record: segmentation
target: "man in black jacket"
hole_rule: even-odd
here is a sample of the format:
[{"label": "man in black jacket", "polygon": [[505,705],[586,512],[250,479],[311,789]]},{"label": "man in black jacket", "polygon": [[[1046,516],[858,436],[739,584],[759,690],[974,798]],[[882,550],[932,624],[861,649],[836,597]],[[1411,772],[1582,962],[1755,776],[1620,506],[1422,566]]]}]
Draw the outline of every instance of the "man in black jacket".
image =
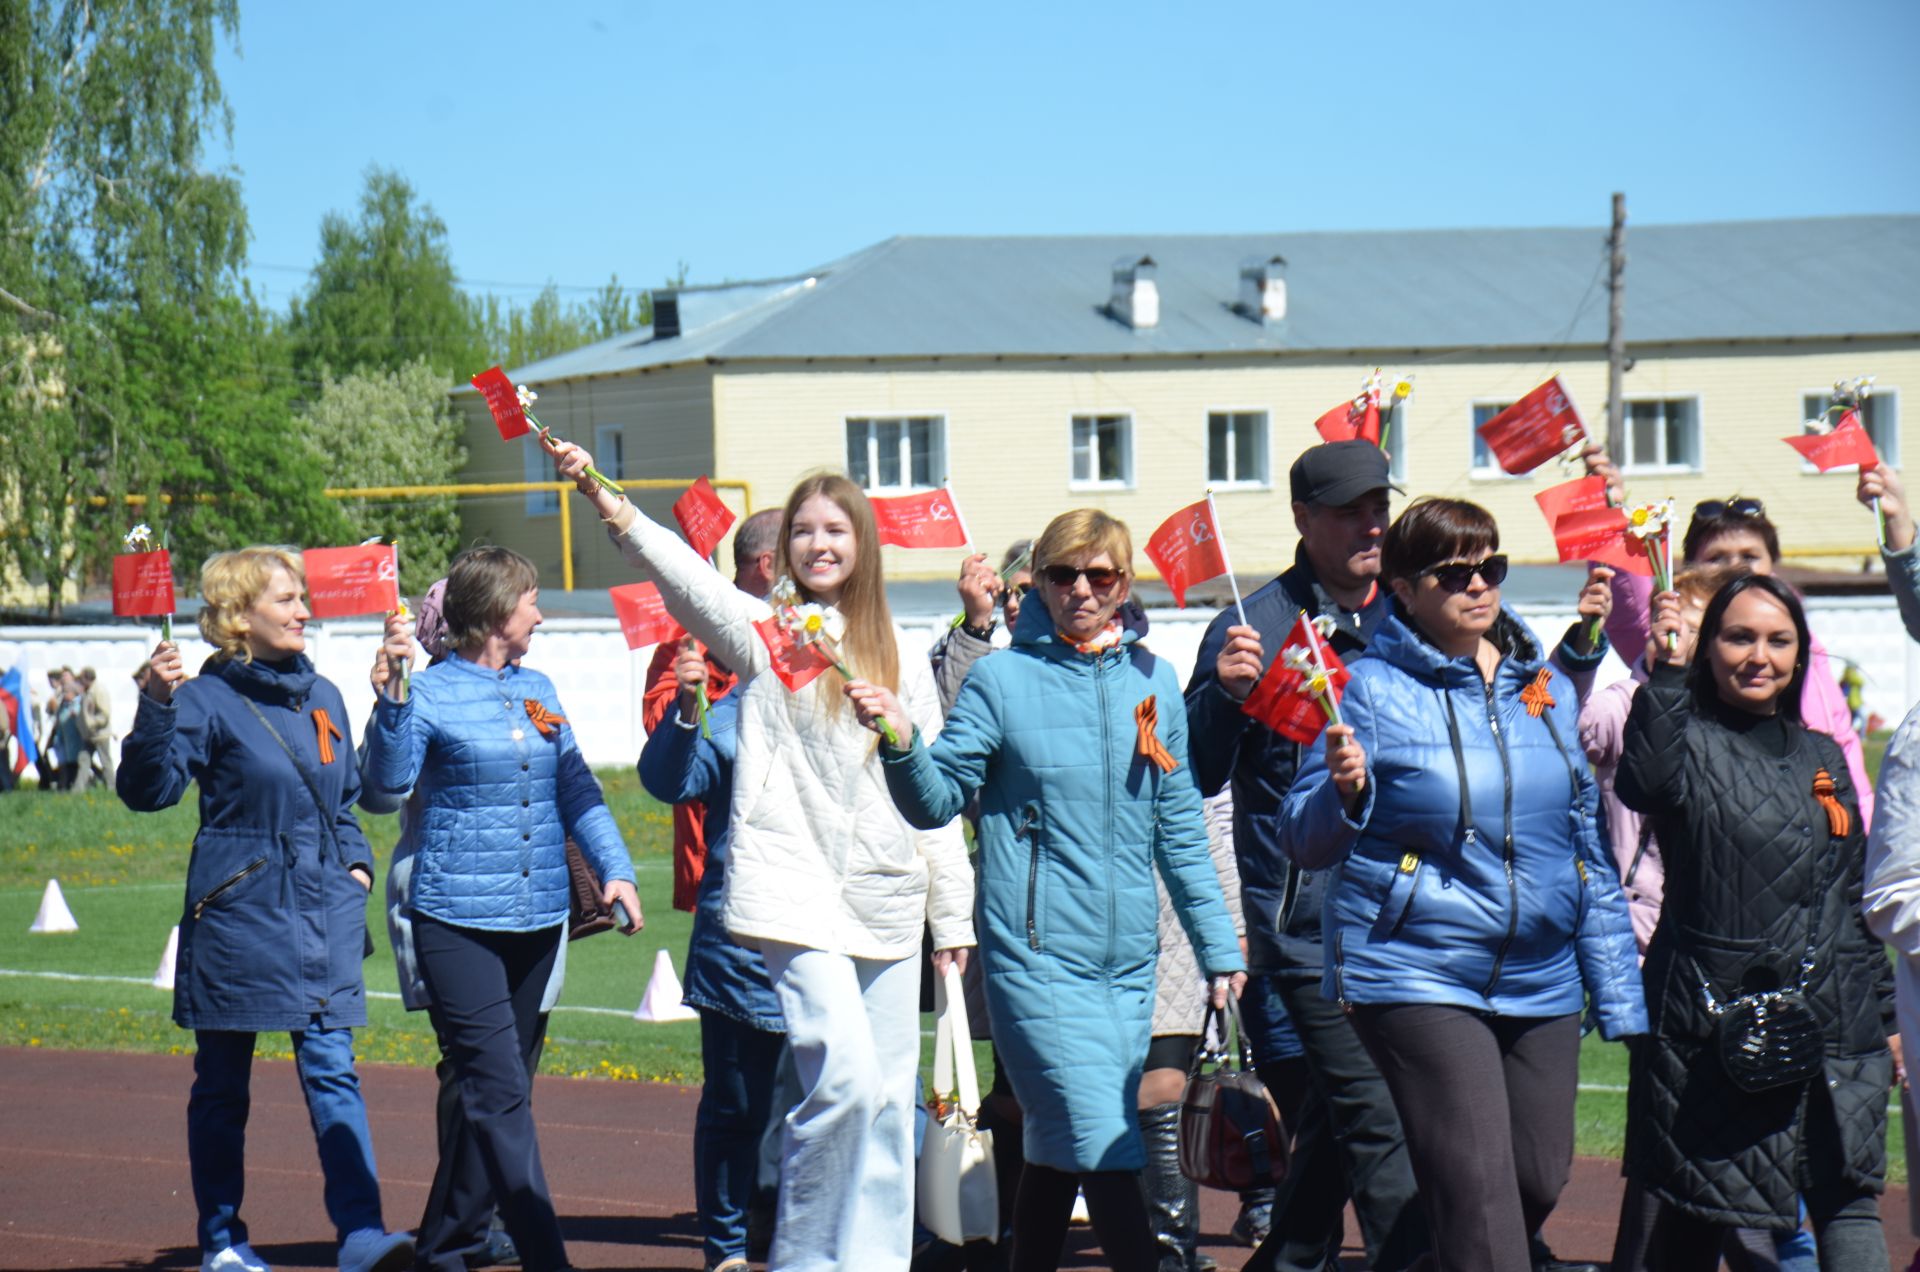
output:
[{"label": "man in black jacket", "polygon": [[1333,619],[1332,647],[1347,661],[1362,652],[1388,610],[1388,596],[1379,585],[1380,541],[1389,523],[1391,482],[1387,458],[1376,445],[1358,440],[1314,446],[1297,458],[1289,474],[1293,513],[1301,538],[1293,567],[1245,598],[1246,628],[1229,609],[1216,618],[1203,639],[1186,695],[1193,771],[1204,794],[1232,783],[1235,851],[1241,876],[1250,970],[1270,978],[1304,1046],[1311,1086],[1300,1113],[1293,1164],[1275,1202],[1270,1235],[1246,1266],[1249,1270],[1319,1272],[1339,1257],[1346,1202],[1354,1204],[1371,1268],[1389,1272],[1405,1269],[1427,1251],[1430,1242],[1399,1121],[1389,1091],[1340,1007],[1322,997],[1321,890],[1323,872],[1294,869],[1280,848],[1276,818],[1300,761],[1300,747],[1241,712],[1241,706],[1302,612]]}]

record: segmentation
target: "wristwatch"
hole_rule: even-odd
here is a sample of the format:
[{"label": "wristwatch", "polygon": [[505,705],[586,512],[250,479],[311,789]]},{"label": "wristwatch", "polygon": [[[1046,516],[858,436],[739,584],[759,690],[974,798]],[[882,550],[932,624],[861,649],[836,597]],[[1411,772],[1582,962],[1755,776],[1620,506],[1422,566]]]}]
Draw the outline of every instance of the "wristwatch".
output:
[{"label": "wristwatch", "polygon": [[998,622],[990,619],[984,628],[978,628],[969,623],[962,622],[962,630],[975,638],[984,642],[990,641]]}]

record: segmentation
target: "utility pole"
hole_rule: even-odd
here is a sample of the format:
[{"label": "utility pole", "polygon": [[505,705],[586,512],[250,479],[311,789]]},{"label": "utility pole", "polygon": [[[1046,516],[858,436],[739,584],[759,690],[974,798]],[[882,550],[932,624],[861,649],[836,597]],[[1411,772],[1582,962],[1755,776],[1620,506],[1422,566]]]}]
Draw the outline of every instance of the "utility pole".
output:
[{"label": "utility pole", "polygon": [[1624,273],[1626,264],[1625,243],[1626,210],[1624,193],[1617,192],[1612,195],[1612,219],[1610,237],[1608,339],[1607,343],[1608,373],[1607,426],[1606,444],[1609,455],[1617,463],[1622,462],[1625,422],[1625,407],[1623,395],[1623,378],[1626,367],[1624,327]]}]

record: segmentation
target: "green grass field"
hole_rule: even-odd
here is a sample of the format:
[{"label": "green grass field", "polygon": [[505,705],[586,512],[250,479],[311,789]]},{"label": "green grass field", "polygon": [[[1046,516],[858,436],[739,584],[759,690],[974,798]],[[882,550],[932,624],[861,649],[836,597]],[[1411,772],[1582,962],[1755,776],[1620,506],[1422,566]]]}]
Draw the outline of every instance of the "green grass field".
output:
[{"label": "green grass field", "polygon": [[[192,1037],[170,1023],[171,995],[149,984],[178,915],[188,856],[198,819],[191,800],[162,814],[134,814],[98,788],[82,796],[22,793],[0,799],[0,1045],[153,1052],[190,1052]],[[657,950],[665,948],[683,971],[691,917],[671,909],[670,814],[641,791],[631,769],[600,772],[610,805],[634,856],[647,928],[634,938],[605,934],[570,946],[565,995],[552,1021],[543,1072],[621,1080],[697,1084],[703,1076],[695,1023],[643,1024],[632,1020]],[[1627,1064],[1625,1048],[1591,1035],[1582,1047],[1576,1147],[1582,1155],[1617,1156],[1623,1145]],[[395,997],[373,997],[357,1051],[366,1062],[430,1065],[438,1054],[424,1013],[406,1013]],[[48,878],[58,878],[81,929],[74,934],[44,935],[27,933]],[[397,985],[375,887],[368,918],[380,949],[366,964],[368,989],[375,995],[394,995]],[[384,861],[397,833],[396,818],[361,816],[378,858]],[[1905,1175],[1897,1110],[1890,1140],[1894,1178]],[[287,1056],[285,1038],[262,1037],[261,1054]],[[979,1049],[983,1087],[992,1077],[985,1045]]]}]

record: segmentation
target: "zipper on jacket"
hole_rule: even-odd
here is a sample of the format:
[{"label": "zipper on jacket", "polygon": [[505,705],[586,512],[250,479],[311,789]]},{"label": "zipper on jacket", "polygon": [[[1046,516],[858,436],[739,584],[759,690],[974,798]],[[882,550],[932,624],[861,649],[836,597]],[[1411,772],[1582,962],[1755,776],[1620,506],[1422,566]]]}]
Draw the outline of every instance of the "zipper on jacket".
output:
[{"label": "zipper on jacket", "polygon": [[1024,808],[1022,821],[1015,838],[1028,838],[1030,846],[1030,867],[1027,894],[1027,910],[1026,925],[1028,944],[1032,950],[1038,952],[1041,948],[1037,925],[1037,896],[1038,878],[1041,862],[1041,844],[1039,836],[1034,831],[1038,815],[1038,806],[1030,803]]},{"label": "zipper on jacket", "polygon": [[1642,820],[1638,842],[1628,869],[1622,881],[1623,887],[1632,887],[1638,871],[1647,854],[1653,834],[1650,817]]},{"label": "zipper on jacket", "polygon": [[1578,879],[1579,891],[1574,930],[1577,937],[1589,907],[1589,889],[1591,885],[1586,865],[1584,861],[1576,857],[1573,863]]},{"label": "zipper on jacket", "polygon": [[1337,1005],[1344,1010],[1350,1010],[1351,1005],[1346,996],[1344,985],[1344,930],[1337,930],[1335,936],[1335,952],[1334,975]]},{"label": "zipper on jacket", "polygon": [[1500,758],[1503,778],[1503,865],[1509,891],[1509,918],[1506,933],[1497,950],[1491,974],[1482,994],[1491,997],[1501,974],[1505,958],[1517,933],[1519,900],[1517,882],[1513,833],[1513,781],[1509,754],[1498,716],[1493,682],[1485,681],[1483,687],[1487,716]]},{"label": "zipper on jacket", "polygon": [[203,896],[195,903],[193,913],[196,920],[200,919],[206,907],[216,899],[268,864],[266,858],[262,857],[247,866],[221,883]]},{"label": "zipper on jacket", "polygon": [[1398,935],[1408,918],[1417,892],[1417,882],[1423,862],[1419,854],[1410,852],[1403,855],[1397,872],[1410,877],[1408,894],[1387,934],[1387,939],[1391,939]]},{"label": "zipper on jacket", "polygon": [[[1114,788],[1112,757],[1111,724],[1105,675],[1108,657],[1104,652],[1096,656],[1094,670],[1101,727],[1101,746],[1105,808],[1105,843],[1114,844],[1114,809],[1117,797]],[[1113,879],[1110,873],[1106,882],[1107,940],[1104,967],[1110,969],[1115,961],[1115,936],[1117,912]]]}]

